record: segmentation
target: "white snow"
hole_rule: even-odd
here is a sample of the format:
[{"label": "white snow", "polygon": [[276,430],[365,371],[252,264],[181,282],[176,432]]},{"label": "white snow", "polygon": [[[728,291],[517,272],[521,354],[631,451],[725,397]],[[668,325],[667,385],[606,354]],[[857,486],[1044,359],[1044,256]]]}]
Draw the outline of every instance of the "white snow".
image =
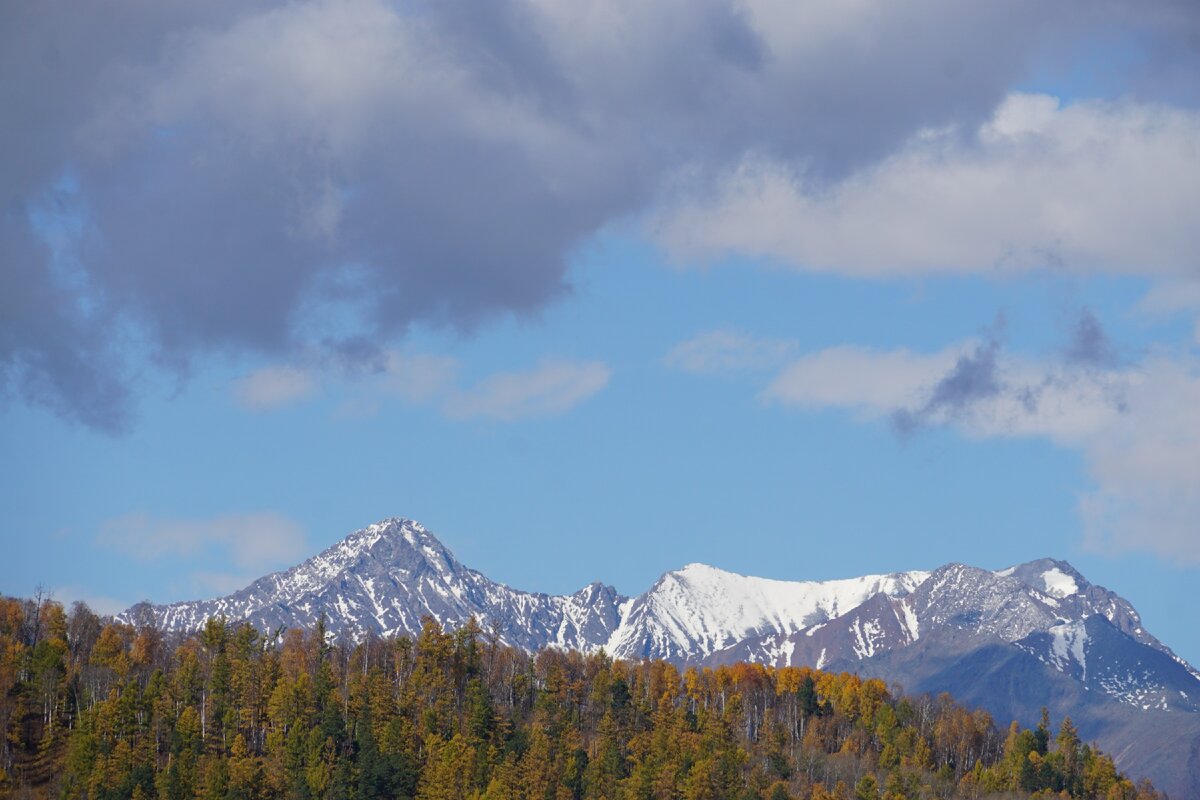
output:
[{"label": "white snow", "polygon": [[915,613],[911,607],[909,602],[906,598],[899,603],[903,616],[903,623],[910,636],[910,641],[916,641],[919,637],[919,622]]},{"label": "white snow", "polygon": [[869,658],[875,654],[877,637],[882,633],[882,626],[874,619],[863,623],[857,618],[853,622],[852,629],[855,636],[854,651],[859,659]]},{"label": "white snow", "polygon": [[1079,589],[1074,578],[1056,567],[1042,573],[1042,578],[1047,593],[1052,596],[1062,598],[1078,593]]},{"label": "white snow", "polygon": [[1085,627],[1082,621],[1054,626],[1049,629],[1052,639],[1051,644],[1055,665],[1060,671],[1064,671],[1073,659],[1080,667],[1082,671],[1082,679],[1086,681],[1087,669],[1085,646],[1089,640]]},{"label": "white snow", "polygon": [[786,636],[849,611],[880,591],[891,597],[905,596],[930,575],[921,571],[826,581],[785,581],[746,576],[695,563],[664,575],[651,591],[622,611],[621,623],[607,642],[606,651],[617,657],[641,657],[648,639],[661,656],[676,651],[705,656],[747,638],[774,633]]},{"label": "white snow", "polygon": [[[504,643],[530,649],[547,645],[593,651],[603,647],[614,657],[701,659],[727,647],[762,637],[755,649],[737,656],[790,665],[805,640],[793,639],[800,630],[810,637],[837,618],[850,624],[850,649],[861,660],[936,632],[941,626],[971,624],[973,631],[1015,642],[1037,630],[1049,633],[1048,648],[1019,644],[1044,662],[1078,678],[1079,671],[1099,689],[1130,705],[1164,707],[1169,694],[1149,671],[1115,673],[1099,653],[1087,664],[1089,642],[1082,618],[1098,611],[1176,660],[1200,679],[1200,673],[1144,632],[1136,612],[1118,597],[1101,606],[1099,597],[1081,596],[1076,578],[1056,566],[1038,575],[1045,589],[1025,587],[1015,592],[1013,580],[994,580],[988,572],[958,564],[942,570],[921,594],[921,608],[912,593],[931,573],[918,571],[827,581],[785,581],[748,577],[696,563],[666,574],[646,593],[637,597],[601,596],[606,587],[592,585],[569,597],[516,591],[462,566],[422,525],[394,518],[357,531],[297,567],[263,577],[242,592],[211,600],[156,607],[160,625],[169,630],[193,630],[213,615],[255,620],[262,628],[311,623],[318,613],[328,614],[331,634],[337,627],[357,637],[372,629],[388,634],[418,631],[422,614],[430,613],[448,627],[457,627],[473,614],[478,620],[505,619]],[[888,641],[879,619],[864,619],[853,610],[880,591],[887,596],[903,634],[897,642]],[[829,655],[824,647],[816,661],[819,668],[829,665]],[[993,573],[1005,579],[1017,572],[1015,567]]]}]

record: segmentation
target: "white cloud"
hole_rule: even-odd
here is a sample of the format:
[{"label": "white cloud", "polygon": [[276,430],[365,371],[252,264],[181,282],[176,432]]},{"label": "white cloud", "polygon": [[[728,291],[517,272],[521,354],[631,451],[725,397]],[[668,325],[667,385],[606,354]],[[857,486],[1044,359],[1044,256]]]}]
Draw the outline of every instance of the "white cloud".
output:
[{"label": "white cloud", "polygon": [[534,369],[521,372],[497,373],[486,378],[471,389],[452,392],[444,401],[443,410],[449,417],[465,419],[481,417],[508,421],[526,418],[560,414],[597,393],[607,385],[612,372],[605,364],[598,362],[574,362],[547,360]]},{"label": "white cloud", "polygon": [[968,343],[934,354],[918,354],[905,350],[881,351],[848,346],[836,347],[807,355],[789,364],[772,380],[762,396],[768,402],[811,408],[832,407],[849,408],[870,417],[884,415],[898,408],[917,404],[922,394],[953,366],[955,360],[972,345]]},{"label": "white cloud", "polygon": [[[1128,269],[1130,252],[1153,268],[1175,265],[1194,198],[1194,113],[1128,104],[1057,110],[1043,100],[1015,98],[984,131],[977,130],[1009,88],[1059,55],[1069,62],[1112,36],[1144,45],[1136,66],[1122,63],[1112,77],[1123,81],[1165,65],[1188,82],[1130,81],[1142,97],[1192,95],[1196,26],[1181,0],[1088,2],[889,0],[515,0],[467,14],[455,3],[336,0],[192,2],[22,3],[0,19],[0,73],[22,77],[6,83],[6,108],[29,109],[3,118],[0,183],[22,208],[35,206],[69,173],[71,206],[85,211],[87,236],[71,237],[74,279],[64,281],[38,224],[7,214],[0,229],[0,363],[19,396],[100,429],[122,431],[136,403],[140,350],[160,353],[157,364],[186,364],[207,354],[301,353],[316,340],[302,316],[345,309],[341,322],[378,340],[394,341],[418,324],[472,331],[491,318],[534,312],[566,294],[570,261],[581,245],[620,221],[641,218],[686,174],[700,183],[665,231],[681,250],[748,250],[817,268],[864,273],[1027,265],[1062,257],[1080,268]],[[978,135],[974,148],[946,133],[910,140],[918,130],[952,125]],[[352,263],[365,279],[336,293],[319,290]],[[708,178],[735,170],[722,200],[711,203]],[[146,349],[122,347],[127,323],[148,339]],[[828,190],[807,179],[852,176]]]},{"label": "white cloud", "polygon": [[1200,280],[1176,280],[1172,281],[1161,281],[1152,286],[1136,305],[1140,312],[1148,314],[1166,315],[1189,311],[1200,311]]},{"label": "white cloud", "polygon": [[1185,362],[1156,358],[1144,365],[1130,382],[1126,400],[1128,410],[1081,442],[1096,489],[1080,500],[1089,545],[1104,551],[1148,550],[1161,556],[1200,565],[1200,427],[1200,363],[1193,359]]},{"label": "white cloud", "polygon": [[257,370],[235,381],[234,392],[237,402],[244,408],[255,411],[275,409],[294,404],[313,395],[317,387],[317,379],[311,371],[306,369],[286,366],[273,366]]},{"label": "white cloud", "polygon": [[1074,271],[1163,276],[1197,275],[1200,229],[1193,219],[1200,197],[1200,111],[1128,102],[1087,101],[1064,107],[1053,97],[1012,93],[989,121],[966,138],[953,129],[923,131],[896,153],[827,187],[780,162],[754,155],[743,160],[709,199],[685,195],[662,211],[654,226],[660,241],[680,259],[706,259],[738,254],[765,258],[797,268],[862,276],[967,273],[1010,273],[1045,267]]},{"label": "white cloud", "polygon": [[71,605],[77,601],[83,602],[95,613],[101,615],[114,615],[130,607],[132,603],[105,595],[94,593],[85,587],[77,585],[70,585],[55,588],[52,592],[52,598],[64,606],[69,611]]},{"label": "white cloud", "polygon": [[769,369],[779,366],[796,350],[796,343],[786,340],[754,337],[742,331],[725,329],[720,329],[702,333],[675,346],[664,358],[664,363],[670,367],[697,374],[711,374],[740,371]]},{"label": "white cloud", "polygon": [[354,396],[341,410],[356,416],[376,413],[384,400],[394,397],[409,405],[431,407],[451,419],[487,418],[508,421],[561,414],[605,388],[612,370],[604,363],[548,359],[526,371],[500,371],[485,377],[472,387],[461,386],[459,361],[447,356],[391,350],[384,352],[373,370],[345,370],[332,363],[303,368],[285,366],[264,368],[234,384],[241,405],[254,410],[280,407],[309,398],[319,379],[334,370]]},{"label": "white cloud", "polygon": [[305,533],[299,524],[273,511],[245,514],[231,514],[204,520],[183,520],[158,518],[142,513],[129,514],[106,522],[97,538],[98,543],[144,561],[156,561],[166,558],[183,559],[218,550],[240,569],[255,570],[290,563],[308,552]]},{"label": "white cloud", "polygon": [[782,370],[763,394],[768,401],[801,408],[842,408],[866,419],[893,419],[897,411],[922,410],[921,424],[950,426],[970,438],[1042,437],[1082,455],[1093,486],[1078,501],[1087,546],[1106,552],[1145,551],[1192,564],[1200,564],[1200,436],[1200,359],[1157,354],[1136,366],[1106,369],[1067,365],[1000,355],[994,365],[995,392],[971,397],[958,405],[931,403],[937,389],[978,343],[966,342],[936,353],[918,354],[906,350],[880,351],[842,346],[807,355]]},{"label": "white cloud", "polygon": [[456,359],[445,356],[406,353],[390,350],[385,357],[383,368],[377,377],[382,391],[396,395],[413,404],[426,404],[435,401],[452,390],[455,384],[460,365]]}]

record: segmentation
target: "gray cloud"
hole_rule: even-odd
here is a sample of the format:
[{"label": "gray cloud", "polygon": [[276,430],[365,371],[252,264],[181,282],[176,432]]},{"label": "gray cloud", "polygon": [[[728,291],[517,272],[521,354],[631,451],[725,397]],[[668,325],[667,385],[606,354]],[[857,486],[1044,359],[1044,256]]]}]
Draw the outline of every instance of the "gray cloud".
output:
[{"label": "gray cloud", "polygon": [[245,514],[232,514],[201,520],[186,520],[158,518],[142,513],[129,514],[106,522],[97,538],[97,543],[105,547],[145,561],[154,561],[166,558],[192,558],[213,551],[218,551],[240,568],[251,570],[288,563],[304,553],[307,546],[304,530],[296,522],[275,512],[258,512]]},{"label": "gray cloud", "polygon": [[1106,367],[1116,366],[1117,360],[1116,349],[1097,318],[1090,309],[1085,307],[1080,312],[1072,332],[1072,338],[1066,353],[1067,362],[1076,364]]},{"label": "gray cloud", "polygon": [[[995,420],[995,408],[1004,407],[1010,424],[1017,429],[1024,424],[1015,418],[1023,416],[1033,419],[1039,416],[1039,406],[1047,395],[1057,398],[1074,393],[1086,383],[1091,403],[1105,404],[1114,412],[1123,413],[1127,408],[1123,381],[1104,381],[1104,373],[1119,366],[1115,346],[1090,308],[1080,308],[1073,322],[1069,341],[1059,362],[1036,370],[1016,369],[1005,375],[1002,363],[1005,359],[1001,340],[992,333],[969,352],[958,355],[953,365],[924,393],[928,399],[913,407],[902,406],[892,411],[890,421],[897,434],[906,436],[928,425],[960,423],[983,409]],[[992,325],[994,330],[1002,330],[1006,322],[1001,314]]]},{"label": "gray cloud", "polygon": [[[1080,37],[1072,4],[916,2],[778,4],[769,0],[641,3],[447,2],[156,2],[133,0],[104,4],[49,1],[5,5],[0,18],[0,265],[0,387],[94,428],[118,431],[130,423],[139,372],[147,363],[181,371],[204,353],[248,351],[282,357],[322,343],[338,356],[378,369],[382,350],[362,343],[394,340],[418,323],[470,330],[498,314],[531,312],[567,292],[566,261],[574,248],[605,224],[645,209],[663,194],[699,190],[752,152],[832,178],[886,155],[920,128],[982,121],[1039,53]],[[1160,1],[1156,25],[1183,7]]]},{"label": "gray cloud", "polygon": [[[999,366],[988,368],[988,346],[968,341],[935,353],[917,354],[904,350],[879,352],[843,346],[808,354],[781,371],[764,394],[772,402],[799,408],[842,408],[865,420],[889,419],[898,408],[928,408],[928,398],[951,377],[980,372],[995,375],[999,390],[969,391],[954,396],[974,398],[954,410],[922,420],[927,425],[944,425],[972,439],[1042,438],[1080,454],[1093,485],[1080,494],[1078,506],[1086,546],[1104,553],[1149,552],[1178,563],[1200,564],[1200,541],[1195,534],[1200,521],[1200,505],[1195,492],[1200,476],[1200,363],[1194,355],[1157,353],[1139,363],[1108,369],[1056,360],[1028,360],[1000,351],[993,354]],[[1036,390],[1037,403],[1028,403],[1029,390]],[[965,384],[979,386],[973,378]]]},{"label": "gray cloud", "polygon": [[996,397],[1005,387],[998,373],[997,357],[1000,351],[1000,343],[994,338],[979,345],[970,353],[959,356],[954,365],[931,389],[928,400],[916,409],[901,408],[893,412],[891,419],[893,426],[898,433],[906,435],[936,419],[955,419],[978,402]]},{"label": "gray cloud", "polygon": [[905,350],[875,351],[843,346],[804,355],[781,371],[763,394],[771,402],[797,408],[842,408],[865,420],[888,420],[902,434],[923,426],[944,426],[972,439],[1039,438],[1080,453],[1092,485],[1079,495],[1078,506],[1085,546],[1103,553],[1149,552],[1177,563],[1200,564],[1200,543],[1195,534],[1200,521],[1200,506],[1195,489],[1200,481],[1200,361],[1193,352],[1153,351],[1138,363],[1097,361],[1096,354],[1107,357],[1114,349],[1099,320],[1086,308],[1077,316],[1071,345],[1052,359],[1028,359],[1005,351],[996,339],[961,342],[939,352],[920,354]]}]

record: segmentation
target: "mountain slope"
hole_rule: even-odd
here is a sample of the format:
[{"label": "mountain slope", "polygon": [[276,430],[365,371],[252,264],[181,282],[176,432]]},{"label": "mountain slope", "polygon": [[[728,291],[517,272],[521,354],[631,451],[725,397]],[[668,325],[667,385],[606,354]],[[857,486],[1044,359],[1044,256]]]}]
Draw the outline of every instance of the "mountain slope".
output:
[{"label": "mountain slope", "polygon": [[350,534],[342,541],[292,569],[270,575],[227,597],[165,605],[141,604],[120,615],[126,621],[149,617],[163,630],[179,632],[199,629],[207,618],[222,615],[231,620],[245,620],[262,629],[312,626],[323,613],[329,630],[354,637],[417,633],[422,616],[432,616],[445,626],[457,628],[473,616],[485,627],[497,623],[503,642],[533,651],[549,645],[591,651],[602,647],[615,657],[693,661],[744,639],[767,634],[785,635],[831,618],[879,593],[903,597],[926,578],[927,572],[909,572],[823,582],[791,582],[748,577],[698,564],[664,574],[649,591],[633,599],[622,597],[613,588],[596,582],[572,595],[556,596],[514,590],[462,565],[427,529],[412,520],[389,519]]},{"label": "mountain slope", "polygon": [[420,630],[422,616],[431,616],[447,627],[459,627],[473,616],[482,624],[497,624],[503,642],[530,650],[552,645],[568,648],[590,649],[598,641],[606,641],[618,622],[618,606],[626,600],[611,587],[595,583],[570,596],[555,596],[514,590],[462,565],[427,529],[412,520],[389,519],[355,532],[318,555],[289,570],[268,575],[240,591],[219,599],[132,608],[121,617],[130,620],[149,614],[160,628],[170,631],[196,630],[210,617],[223,616],[230,620],[246,620],[263,630],[314,626],[322,614],[330,631],[351,636],[413,634]]},{"label": "mountain slope", "polygon": [[555,596],[512,589],[462,565],[428,530],[411,520],[389,519],[355,532],[322,553],[289,570],[269,575],[225,598],[155,606],[143,603],[120,616],[125,621],[152,620],[162,629],[179,633],[198,629],[212,616],[248,621],[261,629],[312,626],[324,615],[329,631],[350,636],[416,634],[426,614],[452,629],[474,617],[487,629],[494,625],[503,642],[532,652],[547,646],[606,652],[624,659],[657,658],[684,664],[717,664],[742,660],[850,671],[897,681],[912,692],[948,692],[990,710],[1002,725],[1013,718],[1032,725],[1044,704],[1056,718],[1070,714],[1086,737],[1094,739],[1132,774],[1149,776],[1178,796],[1200,796],[1200,673],[1147,631],[1132,604],[1112,591],[1092,584],[1066,562],[1042,559],[994,571],[952,562],[930,572],[912,571],[831,581],[782,581],[744,576],[696,563],[666,573],[645,592],[631,599],[598,582],[570,595]]},{"label": "mountain slope", "polygon": [[1036,725],[1045,706],[1055,721],[1069,715],[1085,741],[1092,741],[1112,755],[1120,768],[1132,775],[1149,777],[1174,798],[1200,797],[1200,712],[1146,710],[1091,689],[1017,645],[995,642],[961,650],[948,649],[933,636],[912,647],[879,655],[854,666],[858,673],[882,678],[913,694],[949,692],[957,701],[987,709],[1001,727],[1013,719],[1028,727]]},{"label": "mountain slope", "polygon": [[651,657],[683,662],[703,659],[717,651],[749,639],[766,636],[785,636],[835,617],[858,606],[876,594],[898,597],[908,594],[928,576],[923,572],[896,573],[833,581],[783,581],[743,576],[700,564],[693,564],[665,574],[647,592],[633,600],[606,647],[611,654],[624,658]]},{"label": "mountain slope", "polygon": [[[1140,618],[1129,603],[1111,591],[1089,584],[1066,563],[1043,560],[995,572],[960,564],[948,564],[928,574],[928,578],[904,596],[878,595],[836,618],[784,636],[772,634],[745,639],[705,657],[709,664],[751,660],[779,665],[858,668],[855,663],[910,646],[923,637],[936,639],[938,647],[951,652],[962,652],[994,643],[1013,644],[1093,690],[1123,703],[1162,710],[1200,711],[1200,680],[1193,669],[1141,626]],[[1089,676],[1086,665],[1090,661],[1095,666]]]}]

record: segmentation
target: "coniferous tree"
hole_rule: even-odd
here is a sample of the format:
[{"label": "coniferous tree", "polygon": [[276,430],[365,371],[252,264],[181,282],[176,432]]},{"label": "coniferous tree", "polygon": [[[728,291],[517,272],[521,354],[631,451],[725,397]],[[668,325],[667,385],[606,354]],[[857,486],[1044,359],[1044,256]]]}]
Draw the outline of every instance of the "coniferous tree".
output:
[{"label": "coniferous tree", "polygon": [[[1038,792],[1086,800],[1157,800],[1157,793],[1122,776],[1109,756],[1084,743],[1071,720],[1063,719],[1051,741],[1049,715],[1032,731],[1011,724],[1002,735],[988,715],[962,707],[949,697],[895,697],[882,682],[809,669],[743,664],[681,671],[665,662],[620,663],[604,655],[549,651],[533,656],[501,645],[495,626],[487,634],[473,621],[450,633],[428,618],[415,639],[332,642],[324,630],[279,632],[265,637],[251,627],[212,619],[195,636],[165,637],[148,625],[103,624],[82,605],[68,613],[45,599],[0,604],[0,710],[0,794],[24,787],[67,800],[194,800],[485,798],[492,800],[845,800],[915,800],[926,797],[1025,797]],[[36,764],[57,778],[37,783]]]}]

